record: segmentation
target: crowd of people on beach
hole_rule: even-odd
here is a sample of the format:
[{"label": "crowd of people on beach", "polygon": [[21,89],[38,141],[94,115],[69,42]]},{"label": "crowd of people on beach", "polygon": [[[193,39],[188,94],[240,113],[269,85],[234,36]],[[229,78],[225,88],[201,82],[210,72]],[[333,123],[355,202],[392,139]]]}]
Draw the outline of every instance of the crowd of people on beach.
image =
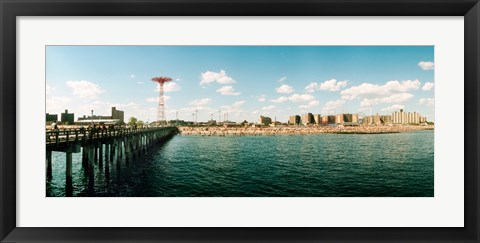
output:
[{"label": "crowd of people on beach", "polygon": [[396,133],[417,130],[432,130],[434,126],[415,126],[402,125],[398,126],[283,126],[271,127],[267,126],[263,127],[234,127],[212,126],[184,126],[178,127],[180,134],[185,135],[217,136],[224,136],[231,135],[235,136],[250,135],[294,135],[317,134],[329,134],[333,133],[340,134],[368,134],[391,133]]}]

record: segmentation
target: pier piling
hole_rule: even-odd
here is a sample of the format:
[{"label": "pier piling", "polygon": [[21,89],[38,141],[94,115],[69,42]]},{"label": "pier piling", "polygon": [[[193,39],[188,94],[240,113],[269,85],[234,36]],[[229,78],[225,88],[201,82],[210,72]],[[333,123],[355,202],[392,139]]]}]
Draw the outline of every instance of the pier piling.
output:
[{"label": "pier piling", "polygon": [[66,196],[72,196],[73,192],[72,177],[72,152],[68,151],[67,153],[66,151]]},{"label": "pier piling", "polygon": [[98,158],[99,162],[99,167],[102,168],[103,168],[103,145],[101,142],[99,145],[98,151],[99,149],[99,154]]},{"label": "pier piling", "polygon": [[52,151],[47,150],[46,153],[46,175],[48,179],[51,179],[52,177]]}]

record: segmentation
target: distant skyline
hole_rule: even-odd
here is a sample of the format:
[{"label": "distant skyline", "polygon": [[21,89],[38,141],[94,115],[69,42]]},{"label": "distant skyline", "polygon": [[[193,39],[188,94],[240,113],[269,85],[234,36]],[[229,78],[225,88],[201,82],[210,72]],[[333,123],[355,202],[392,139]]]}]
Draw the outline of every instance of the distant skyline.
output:
[{"label": "distant skyline", "polygon": [[213,119],[218,120],[220,109],[222,121],[226,112],[230,120],[240,122],[244,120],[255,122],[261,114],[284,122],[288,121],[288,116],[310,112],[315,114],[354,113],[373,114],[389,114],[400,109],[419,112],[430,121],[434,121],[434,46],[428,46],[46,46],[46,113],[60,114],[66,109],[75,114],[75,121],[84,115],[89,116],[94,109],[94,115],[110,115],[112,105],[124,111],[126,121],[132,116],[144,121],[154,121],[157,115],[158,101],[158,85],[150,80],[153,76],[170,76],[174,81],[165,85],[166,120],[176,119],[177,111],[179,120],[191,121],[193,113],[198,109],[198,122]]}]

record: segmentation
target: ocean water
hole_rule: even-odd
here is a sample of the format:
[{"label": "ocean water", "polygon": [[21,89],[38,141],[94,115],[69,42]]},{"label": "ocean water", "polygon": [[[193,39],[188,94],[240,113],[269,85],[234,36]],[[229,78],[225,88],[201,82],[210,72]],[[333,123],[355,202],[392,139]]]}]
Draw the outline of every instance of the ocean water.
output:
[{"label": "ocean water", "polygon": [[[105,166],[96,165],[94,180],[90,180],[81,164],[81,153],[73,154],[73,196],[146,197],[434,197],[434,131],[415,131],[391,134],[338,134],[262,136],[193,136],[177,135],[160,146],[150,151],[144,156],[130,163],[114,161],[109,164],[109,177],[105,177]],[[65,153],[53,152],[53,178],[46,182],[46,196],[65,196]]]}]

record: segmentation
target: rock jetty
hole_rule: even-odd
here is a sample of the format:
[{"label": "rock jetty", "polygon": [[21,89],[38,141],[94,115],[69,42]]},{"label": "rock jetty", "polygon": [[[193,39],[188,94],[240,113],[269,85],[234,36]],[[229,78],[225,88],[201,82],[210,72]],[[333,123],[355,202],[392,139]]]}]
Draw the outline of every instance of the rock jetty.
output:
[{"label": "rock jetty", "polygon": [[235,127],[213,126],[182,126],[178,127],[180,134],[185,135],[217,136],[262,136],[285,135],[297,135],[320,134],[372,134],[395,133],[420,130],[433,130],[434,126],[431,125],[427,126],[412,126],[401,125],[397,126],[287,126],[265,127]]}]

